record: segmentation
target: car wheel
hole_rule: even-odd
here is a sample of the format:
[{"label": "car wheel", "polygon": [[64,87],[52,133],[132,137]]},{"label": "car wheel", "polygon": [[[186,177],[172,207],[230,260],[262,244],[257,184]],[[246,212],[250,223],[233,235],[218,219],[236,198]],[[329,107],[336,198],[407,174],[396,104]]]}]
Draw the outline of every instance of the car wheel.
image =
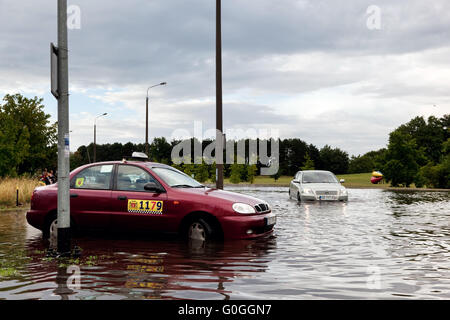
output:
[{"label": "car wheel", "polygon": [[49,227],[49,237],[52,238],[52,237],[56,239],[57,239],[58,228],[57,223],[57,219],[54,219],[51,223]]},{"label": "car wheel", "polygon": [[57,216],[56,214],[52,214],[47,220],[42,231],[43,233],[43,239],[45,240],[56,241],[57,239]]},{"label": "car wheel", "polygon": [[[46,223],[42,232],[43,232],[43,239],[48,240],[56,241],[57,239],[58,228],[57,223],[57,214],[52,214],[48,219]],[[71,218],[70,223],[70,231],[73,232],[76,230],[74,223]]]},{"label": "car wheel", "polygon": [[214,234],[213,229],[205,220],[201,219],[196,219],[191,222],[188,227],[187,234],[188,240],[193,240],[206,241],[212,239]]}]

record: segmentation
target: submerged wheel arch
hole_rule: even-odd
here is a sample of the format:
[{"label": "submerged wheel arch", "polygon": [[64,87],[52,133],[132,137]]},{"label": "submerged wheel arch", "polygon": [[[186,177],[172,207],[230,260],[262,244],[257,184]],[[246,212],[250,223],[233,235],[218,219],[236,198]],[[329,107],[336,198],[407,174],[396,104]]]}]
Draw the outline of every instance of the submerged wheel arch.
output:
[{"label": "submerged wheel arch", "polygon": [[202,219],[206,222],[213,228],[214,234],[213,238],[222,240],[224,238],[222,226],[218,220],[215,216],[207,212],[201,211],[196,211],[188,214],[183,218],[180,224],[178,229],[178,233],[181,237],[186,238],[188,229],[190,223],[197,220]]},{"label": "submerged wheel arch", "polygon": [[[48,228],[51,222],[51,220],[55,217],[57,217],[57,208],[50,210],[46,215],[45,217],[44,224],[41,231],[42,231],[44,236],[47,236],[49,231]],[[71,214],[70,219],[70,227],[72,231],[75,231],[76,229],[77,224]]]}]

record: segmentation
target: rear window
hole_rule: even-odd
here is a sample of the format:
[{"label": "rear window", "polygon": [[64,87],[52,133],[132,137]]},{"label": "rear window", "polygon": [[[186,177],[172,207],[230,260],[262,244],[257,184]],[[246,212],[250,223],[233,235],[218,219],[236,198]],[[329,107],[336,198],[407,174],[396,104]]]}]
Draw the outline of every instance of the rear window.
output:
[{"label": "rear window", "polygon": [[113,165],[97,165],[85,169],[80,172],[72,179],[71,183],[71,187],[77,189],[87,189],[106,190],[110,189],[112,170],[113,172]]}]

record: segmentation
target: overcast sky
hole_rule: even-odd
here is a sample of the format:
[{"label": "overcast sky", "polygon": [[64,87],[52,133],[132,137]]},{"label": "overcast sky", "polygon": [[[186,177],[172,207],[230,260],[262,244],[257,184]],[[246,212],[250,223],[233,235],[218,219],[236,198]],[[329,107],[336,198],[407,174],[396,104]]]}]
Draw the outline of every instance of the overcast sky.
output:
[{"label": "overcast sky", "polygon": [[[326,144],[344,149],[352,156],[387,146],[389,131],[417,116],[440,116],[450,112],[450,2],[446,0],[421,1],[363,0],[346,1],[294,0],[222,0],[224,129],[277,129],[281,138],[296,137],[322,148]],[[81,12],[80,29],[69,29],[70,114],[71,150],[93,142],[93,125],[95,116],[105,112],[109,114],[97,121],[97,143],[129,142],[140,143],[145,142],[145,101],[147,86],[166,81],[168,85],[150,89],[150,138],[164,136],[169,140],[174,130],[182,128],[194,134],[194,121],[203,121],[203,130],[215,128],[215,0],[157,0],[97,1],[80,0],[68,2],[79,7]],[[56,0],[0,0],[0,96],[17,93],[44,98],[45,110],[57,121],[57,102],[49,92],[49,42],[57,43],[56,24]]]}]

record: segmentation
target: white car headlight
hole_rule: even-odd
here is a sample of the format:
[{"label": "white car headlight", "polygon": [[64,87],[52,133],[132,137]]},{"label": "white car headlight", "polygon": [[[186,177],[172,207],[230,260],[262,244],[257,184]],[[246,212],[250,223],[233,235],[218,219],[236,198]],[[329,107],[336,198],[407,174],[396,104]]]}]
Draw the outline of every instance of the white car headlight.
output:
[{"label": "white car headlight", "polygon": [[345,195],[344,196],[348,195],[348,193],[346,189],[342,189],[341,191],[341,195]]},{"label": "white car headlight", "polygon": [[304,194],[307,194],[314,195],[314,193],[312,189],[306,189],[306,188],[302,190],[303,195]]},{"label": "white car headlight", "polygon": [[256,212],[255,208],[250,205],[243,203],[234,203],[232,207],[235,212],[243,214],[251,214],[256,213]]}]

